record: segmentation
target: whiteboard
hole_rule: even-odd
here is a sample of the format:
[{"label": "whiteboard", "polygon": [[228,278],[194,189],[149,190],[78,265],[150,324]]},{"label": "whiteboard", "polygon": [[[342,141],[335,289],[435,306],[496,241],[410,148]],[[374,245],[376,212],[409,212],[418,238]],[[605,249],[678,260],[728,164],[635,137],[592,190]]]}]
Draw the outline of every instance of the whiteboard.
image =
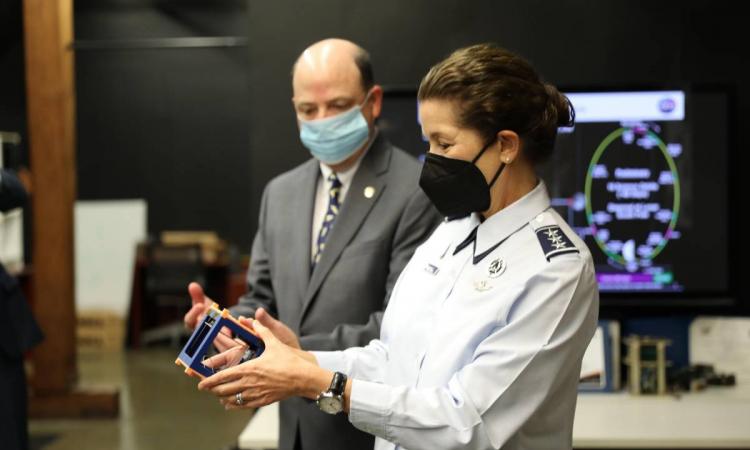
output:
[{"label": "whiteboard", "polygon": [[145,200],[135,199],[133,200],[77,201],[75,205],[75,290],[76,310],[107,310],[126,318],[130,303],[132,282],[136,251],[136,245],[147,238],[147,204]]},{"label": "whiteboard", "polygon": [[744,317],[723,317],[699,316],[694,319],[689,328],[689,356],[691,364],[713,364],[716,372],[735,374],[738,386],[750,382],[750,318]]}]

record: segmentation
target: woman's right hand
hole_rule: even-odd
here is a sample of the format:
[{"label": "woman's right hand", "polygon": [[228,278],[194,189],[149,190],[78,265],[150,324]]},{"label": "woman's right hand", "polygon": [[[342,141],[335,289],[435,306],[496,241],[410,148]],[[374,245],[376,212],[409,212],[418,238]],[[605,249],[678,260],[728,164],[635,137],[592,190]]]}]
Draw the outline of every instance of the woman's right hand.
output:
[{"label": "woman's right hand", "polygon": [[[311,354],[288,346],[275,337],[271,331],[257,320],[252,326],[265,345],[265,350],[261,356],[238,365],[217,372],[199,383],[198,388],[216,395],[226,409],[236,409],[257,408],[293,396],[303,396],[309,398],[314,398],[327,387],[333,374],[319,367]],[[212,358],[211,365],[226,363],[238,349],[231,349],[230,352],[225,352]],[[247,320],[242,319],[245,325],[251,324]]]}]

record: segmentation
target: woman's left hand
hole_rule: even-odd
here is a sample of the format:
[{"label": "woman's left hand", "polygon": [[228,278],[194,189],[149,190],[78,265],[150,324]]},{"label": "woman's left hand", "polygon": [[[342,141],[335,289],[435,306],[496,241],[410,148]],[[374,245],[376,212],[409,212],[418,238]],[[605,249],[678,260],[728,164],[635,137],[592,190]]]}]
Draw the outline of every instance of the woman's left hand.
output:
[{"label": "woman's left hand", "polygon": [[290,347],[278,340],[271,331],[255,319],[251,325],[265,344],[265,350],[261,356],[236,366],[221,371],[199,382],[198,388],[216,395],[227,410],[255,408],[297,395],[309,397],[313,393],[325,390],[326,371],[315,364],[312,355]]}]

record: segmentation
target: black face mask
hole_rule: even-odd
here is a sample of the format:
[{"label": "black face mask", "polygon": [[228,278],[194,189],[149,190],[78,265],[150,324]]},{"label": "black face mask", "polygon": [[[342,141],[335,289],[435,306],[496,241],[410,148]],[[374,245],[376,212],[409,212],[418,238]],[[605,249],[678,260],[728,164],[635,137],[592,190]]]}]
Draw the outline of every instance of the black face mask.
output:
[{"label": "black face mask", "polygon": [[439,212],[450,219],[467,216],[473,212],[479,212],[487,210],[490,205],[490,188],[498,178],[506,165],[502,163],[492,180],[488,185],[482,172],[476,167],[475,163],[492,143],[491,140],[471,162],[442,156],[430,153],[426,154],[425,161],[422,168],[419,185]]}]

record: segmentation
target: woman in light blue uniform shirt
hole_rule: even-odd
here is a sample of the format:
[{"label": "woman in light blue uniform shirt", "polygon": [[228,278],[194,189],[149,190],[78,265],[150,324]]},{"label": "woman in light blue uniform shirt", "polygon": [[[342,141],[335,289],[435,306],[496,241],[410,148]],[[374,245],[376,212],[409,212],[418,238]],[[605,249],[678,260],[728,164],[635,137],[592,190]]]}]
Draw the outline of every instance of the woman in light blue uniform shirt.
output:
[{"label": "woman in light blue uniform shirt", "polygon": [[[419,184],[446,219],[416,252],[400,276],[383,317],[380,338],[365,346],[337,352],[303,352],[291,330],[261,310],[251,324],[267,344],[262,357],[222,370],[198,385],[218,396],[227,409],[255,408],[293,395],[313,399],[326,413],[346,413],[355,426],[376,436],[375,449],[570,449],[581,361],[597,322],[598,294],[592,258],[585,244],[551,207],[545,184],[536,177],[535,166],[552,153],[558,126],[573,126],[574,112],[567,98],[550,85],[543,83],[528,61],[502,48],[485,44],[460,49],[433,67],[423,79],[418,93],[421,127],[430,144]],[[217,355],[209,364],[227,366],[242,347]]]}]

